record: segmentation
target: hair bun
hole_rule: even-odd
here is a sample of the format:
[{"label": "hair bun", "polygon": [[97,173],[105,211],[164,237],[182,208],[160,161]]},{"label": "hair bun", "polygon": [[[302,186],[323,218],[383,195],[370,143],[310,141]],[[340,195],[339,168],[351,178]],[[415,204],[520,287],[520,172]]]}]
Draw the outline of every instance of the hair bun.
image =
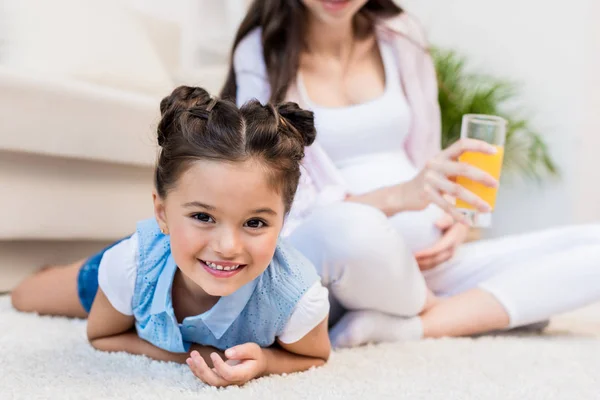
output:
[{"label": "hair bun", "polygon": [[314,123],[314,115],[312,111],[305,110],[300,108],[297,103],[291,102],[287,102],[279,105],[277,108],[278,114],[297,131],[302,137],[304,146],[310,146],[315,141],[316,135],[316,129]]},{"label": "hair bun", "polygon": [[211,101],[211,96],[207,91],[199,87],[179,86],[168,96],[162,99],[160,106],[160,110],[162,118],[158,127],[158,143],[161,147],[165,144],[168,138],[168,132],[172,132],[170,125],[176,121],[182,112],[187,111],[198,117],[208,118],[207,106]]}]

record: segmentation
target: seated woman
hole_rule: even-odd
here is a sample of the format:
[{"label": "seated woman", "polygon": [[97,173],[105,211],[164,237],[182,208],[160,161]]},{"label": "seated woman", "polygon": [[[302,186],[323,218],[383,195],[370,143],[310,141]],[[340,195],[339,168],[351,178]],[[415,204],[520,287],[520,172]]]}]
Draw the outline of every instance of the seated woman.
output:
[{"label": "seated woman", "polygon": [[301,184],[284,231],[294,245],[315,264],[331,293],[333,327],[331,336],[335,346],[350,346],[368,342],[431,337],[468,335],[521,326],[547,320],[551,316],[600,300],[600,225],[566,227],[510,237],[464,244],[468,229],[457,210],[443,195],[451,194],[487,211],[487,203],[456,185],[452,178],[462,175],[491,186],[498,184],[491,176],[456,161],[463,151],[494,151],[482,142],[461,141],[442,152],[436,74],[419,26],[391,0],[255,0],[243,21],[234,43],[231,70],[222,94],[242,104],[250,98],[294,101],[314,112],[319,138],[307,151]]}]

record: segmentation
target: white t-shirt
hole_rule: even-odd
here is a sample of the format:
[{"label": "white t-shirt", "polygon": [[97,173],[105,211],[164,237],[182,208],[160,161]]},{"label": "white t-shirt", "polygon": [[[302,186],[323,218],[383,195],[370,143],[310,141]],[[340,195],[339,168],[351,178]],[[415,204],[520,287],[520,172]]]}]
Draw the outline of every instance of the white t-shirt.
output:
[{"label": "white t-shirt", "polygon": [[[102,290],[111,304],[116,310],[125,315],[133,315],[132,302],[137,274],[138,258],[138,241],[137,232],[130,237],[106,251],[103,256],[99,266],[98,276],[99,286]],[[278,338],[283,343],[293,343],[298,341],[318,325],[327,315],[329,311],[328,290],[317,280],[300,299],[292,313],[282,333]]]}]

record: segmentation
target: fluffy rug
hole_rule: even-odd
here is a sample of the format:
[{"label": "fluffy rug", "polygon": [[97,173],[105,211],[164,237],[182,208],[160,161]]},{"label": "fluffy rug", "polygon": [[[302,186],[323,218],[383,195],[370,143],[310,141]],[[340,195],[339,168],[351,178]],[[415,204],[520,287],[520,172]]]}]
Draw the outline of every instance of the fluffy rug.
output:
[{"label": "fluffy rug", "polygon": [[600,305],[557,317],[543,335],[510,335],[489,337],[433,340],[373,346],[336,352],[325,367],[303,373],[263,378],[252,382],[241,388],[214,389],[201,384],[189,371],[187,366],[152,361],[144,357],[96,352],[86,342],[84,321],[16,313],[11,307],[7,295],[0,298],[0,400],[23,399],[260,399],[374,399],[378,398],[443,399],[600,399]]}]

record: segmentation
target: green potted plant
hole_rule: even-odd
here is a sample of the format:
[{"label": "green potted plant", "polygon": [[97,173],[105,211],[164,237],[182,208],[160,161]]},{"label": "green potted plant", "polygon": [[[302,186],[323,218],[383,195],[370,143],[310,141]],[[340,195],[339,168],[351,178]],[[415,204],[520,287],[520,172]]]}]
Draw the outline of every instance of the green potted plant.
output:
[{"label": "green potted plant", "polygon": [[439,99],[442,117],[442,147],[448,146],[459,138],[462,116],[466,114],[484,114],[500,116],[508,120],[502,180],[513,179],[517,177],[539,181],[544,178],[558,175],[558,169],[550,154],[542,135],[533,129],[525,116],[514,106],[518,97],[518,91],[515,83],[487,75],[469,72],[466,67],[466,58],[451,50],[443,50],[435,47],[432,52],[438,75]]}]

